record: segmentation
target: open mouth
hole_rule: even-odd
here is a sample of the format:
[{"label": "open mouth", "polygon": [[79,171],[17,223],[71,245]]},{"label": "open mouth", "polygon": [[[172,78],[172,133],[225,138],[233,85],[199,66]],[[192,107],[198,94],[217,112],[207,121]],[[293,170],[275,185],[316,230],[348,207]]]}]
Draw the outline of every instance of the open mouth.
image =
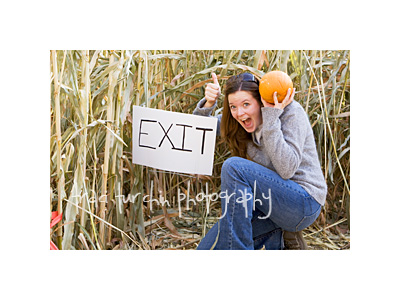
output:
[{"label": "open mouth", "polygon": [[245,119],[241,119],[241,121],[243,125],[244,128],[247,129],[251,128],[253,124],[253,122],[251,118],[243,118]]}]

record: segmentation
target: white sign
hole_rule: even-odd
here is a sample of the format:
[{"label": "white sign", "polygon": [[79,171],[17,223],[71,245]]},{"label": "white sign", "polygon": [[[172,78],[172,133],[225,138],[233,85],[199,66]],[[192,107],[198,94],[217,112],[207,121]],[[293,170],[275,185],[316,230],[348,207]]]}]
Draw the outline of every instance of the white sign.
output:
[{"label": "white sign", "polygon": [[214,153],[217,123],[217,118],[200,116],[194,115],[147,108],[137,106],[133,106],[133,163],[170,171],[194,174],[212,175]]}]

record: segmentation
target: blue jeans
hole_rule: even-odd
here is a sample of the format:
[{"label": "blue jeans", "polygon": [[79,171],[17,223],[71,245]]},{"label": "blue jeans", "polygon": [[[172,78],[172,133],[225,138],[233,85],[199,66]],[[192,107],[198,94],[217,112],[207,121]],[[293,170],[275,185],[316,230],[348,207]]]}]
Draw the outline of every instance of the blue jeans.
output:
[{"label": "blue jeans", "polygon": [[222,214],[218,223],[213,226],[199,244],[197,250],[224,249],[260,249],[264,247],[268,250],[283,250],[283,230],[295,232],[304,229],[313,223],[319,215],[321,210],[321,205],[315,200],[299,185],[293,181],[283,179],[275,172],[257,163],[238,157],[231,157],[224,162],[221,172],[221,198]]}]

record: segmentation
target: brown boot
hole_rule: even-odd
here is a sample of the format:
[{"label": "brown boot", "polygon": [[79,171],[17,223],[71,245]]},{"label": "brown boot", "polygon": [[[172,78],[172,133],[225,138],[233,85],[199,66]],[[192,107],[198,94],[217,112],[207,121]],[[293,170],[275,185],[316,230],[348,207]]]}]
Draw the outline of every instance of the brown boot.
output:
[{"label": "brown boot", "polygon": [[284,244],[284,250],[306,250],[308,249],[307,244],[302,234],[302,231],[294,232],[285,231],[283,232]]}]

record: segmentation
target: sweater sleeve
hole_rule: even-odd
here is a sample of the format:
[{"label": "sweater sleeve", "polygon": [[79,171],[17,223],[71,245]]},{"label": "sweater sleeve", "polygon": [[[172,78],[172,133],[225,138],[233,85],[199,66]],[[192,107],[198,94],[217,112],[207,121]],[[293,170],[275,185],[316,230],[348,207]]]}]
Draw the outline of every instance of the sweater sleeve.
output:
[{"label": "sweater sleeve", "polygon": [[[204,103],[205,104],[207,100],[204,98],[198,102],[196,107],[192,114],[202,116],[212,117],[212,112],[217,105],[217,103],[216,101],[212,107],[204,107]],[[218,137],[220,134],[220,124],[222,115],[218,115],[217,118],[218,119],[217,124],[217,131],[216,133]]]},{"label": "sweater sleeve", "polygon": [[307,125],[308,120],[303,113],[298,107],[291,107],[287,106],[284,113],[283,110],[271,107],[262,107],[263,126],[262,130],[263,142],[265,145],[265,151],[276,171],[283,179],[289,179],[294,176],[301,163],[304,146],[307,134]]}]

